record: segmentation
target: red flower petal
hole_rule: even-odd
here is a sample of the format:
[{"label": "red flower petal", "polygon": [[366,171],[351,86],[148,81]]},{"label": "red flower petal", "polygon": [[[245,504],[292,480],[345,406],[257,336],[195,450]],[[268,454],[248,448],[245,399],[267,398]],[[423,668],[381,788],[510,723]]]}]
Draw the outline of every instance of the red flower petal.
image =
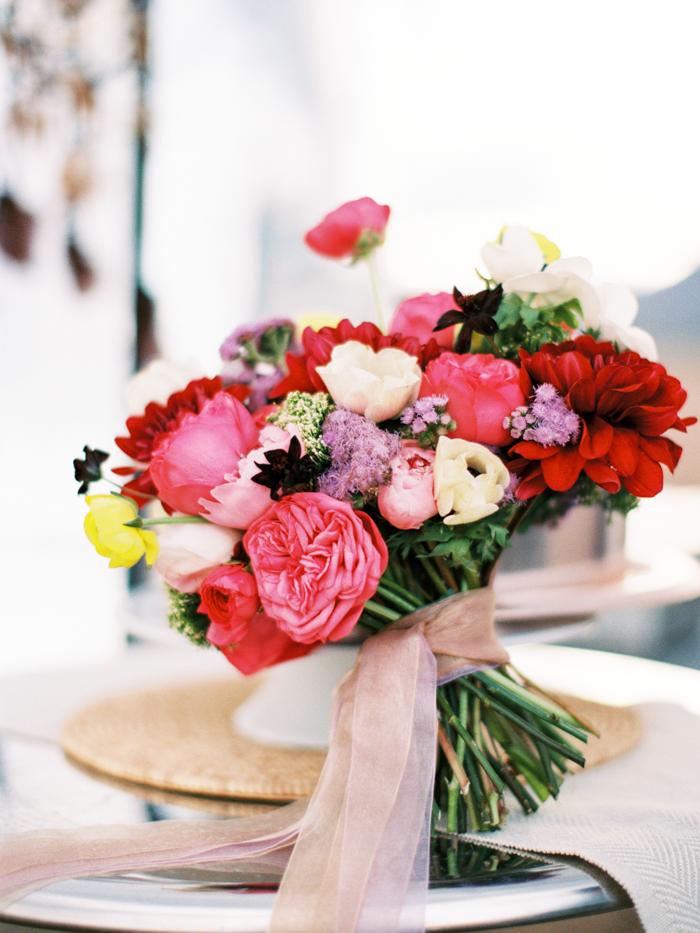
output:
[{"label": "red flower petal", "polygon": [[616,493],[620,488],[620,479],[615,471],[608,466],[604,461],[599,460],[587,461],[584,471],[589,478],[606,491],[610,493]]},{"label": "red flower petal", "polygon": [[658,494],[663,489],[663,472],[661,466],[644,453],[640,451],[638,466],[633,476],[629,477],[622,477],[622,484],[631,494],[641,498],[652,497]]},{"label": "red flower petal", "polygon": [[582,434],[579,446],[579,453],[587,459],[597,459],[602,457],[609,451],[614,435],[614,430],[612,426],[596,415],[589,423],[583,422]]},{"label": "red flower petal", "polygon": [[637,467],[639,454],[640,438],[634,431],[618,429],[615,433],[607,458],[612,467],[620,474],[624,476],[629,476],[633,474]]},{"label": "red flower petal", "polygon": [[558,448],[558,454],[542,461],[542,472],[548,487],[555,491],[565,491],[571,488],[578,478],[586,462],[575,447]]}]

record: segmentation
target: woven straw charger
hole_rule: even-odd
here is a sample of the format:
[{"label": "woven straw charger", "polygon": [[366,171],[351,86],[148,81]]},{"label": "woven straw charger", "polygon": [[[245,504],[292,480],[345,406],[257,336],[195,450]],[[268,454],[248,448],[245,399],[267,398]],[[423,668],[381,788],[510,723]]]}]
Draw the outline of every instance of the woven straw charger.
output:
[{"label": "woven straw charger", "polygon": [[[61,743],[69,760],[98,779],[129,790],[155,802],[168,801],[231,816],[252,813],[310,795],[321,772],[325,756],[324,750],[279,747],[254,741],[235,732],[231,715],[261,683],[261,678],[231,679],[168,685],[104,698],[75,713],[64,726]],[[560,697],[566,706],[601,735],[579,745],[590,767],[622,754],[633,746],[641,736],[641,719],[633,707],[613,707],[571,697]]]}]

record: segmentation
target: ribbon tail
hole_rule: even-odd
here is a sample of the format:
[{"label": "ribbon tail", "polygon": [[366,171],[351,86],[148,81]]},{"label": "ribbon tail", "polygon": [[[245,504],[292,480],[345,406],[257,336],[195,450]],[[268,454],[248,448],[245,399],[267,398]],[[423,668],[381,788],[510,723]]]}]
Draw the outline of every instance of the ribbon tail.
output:
[{"label": "ribbon tail", "polygon": [[51,831],[47,830],[33,831],[0,837],[0,907],[5,907],[32,891],[57,881],[90,875],[188,865],[220,860],[258,859],[273,852],[279,853],[294,845],[307,801],[299,801],[258,817],[220,821],[170,821],[131,826],[101,826]]},{"label": "ribbon tail", "polygon": [[354,671],[342,682],[336,694],[335,723],[327,760],[303,822],[275,904],[270,933],[415,933],[424,930],[428,882],[430,821],[435,763],[436,735],[435,689],[436,661],[422,632],[416,627],[405,631],[388,630],[366,641]]}]

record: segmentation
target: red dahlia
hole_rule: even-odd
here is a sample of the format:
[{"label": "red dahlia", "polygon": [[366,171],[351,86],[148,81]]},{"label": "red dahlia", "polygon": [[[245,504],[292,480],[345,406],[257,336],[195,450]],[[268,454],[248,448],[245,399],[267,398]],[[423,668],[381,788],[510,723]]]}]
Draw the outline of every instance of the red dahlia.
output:
[{"label": "red dahlia", "polygon": [[526,397],[532,397],[534,387],[546,383],[553,385],[583,422],[576,440],[564,446],[545,446],[533,441],[520,441],[510,451],[515,458],[508,467],[521,478],[515,494],[523,500],[545,490],[564,491],[570,489],[583,473],[606,491],[614,493],[622,486],[634,496],[651,497],[661,491],[663,484],[662,463],[673,472],[681,454],[680,446],[662,434],[672,427],[684,432],[697,418],[680,418],[678,412],[688,398],[679,381],[668,374],[662,365],[643,358],[631,350],[619,354],[611,343],[598,343],[589,335],[559,344],[548,344],[532,355],[521,349],[521,386]]},{"label": "red dahlia", "polygon": [[304,330],[302,337],[304,353],[300,354],[287,353],[286,360],[288,374],[270,393],[270,398],[280,398],[292,391],[315,393],[327,391],[325,384],[317,374],[316,368],[329,364],[334,347],[350,341],[356,341],[371,347],[375,352],[388,347],[396,347],[417,358],[422,369],[445,349],[432,337],[424,346],[417,337],[405,337],[400,334],[385,335],[376,325],[368,322],[355,326],[345,318],[335,327],[324,327],[317,331],[309,327]]}]

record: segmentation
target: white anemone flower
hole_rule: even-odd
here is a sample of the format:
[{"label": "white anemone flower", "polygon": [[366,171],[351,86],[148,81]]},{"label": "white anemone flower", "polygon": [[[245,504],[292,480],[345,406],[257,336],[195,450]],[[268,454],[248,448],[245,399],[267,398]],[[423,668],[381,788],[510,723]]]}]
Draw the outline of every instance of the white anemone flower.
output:
[{"label": "white anemone flower", "polygon": [[654,361],[658,359],[658,352],[654,339],[647,331],[633,325],[638,311],[638,301],[631,289],[622,285],[610,283],[602,283],[596,290],[599,301],[599,314],[595,317],[584,317],[585,327],[599,329],[601,339],[615,342],[620,346],[634,351],[644,358]]},{"label": "white anemone flower", "polygon": [[555,260],[542,271],[512,277],[503,283],[504,292],[513,292],[525,299],[530,299],[530,303],[533,308],[554,307],[576,298],[581,306],[583,321],[599,316],[600,308],[599,299],[595,289],[590,283],[592,272],[592,264],[582,256]]},{"label": "white anemone flower", "polygon": [[491,279],[497,283],[502,283],[517,276],[539,272],[545,264],[546,258],[536,238],[531,231],[522,226],[509,226],[503,231],[499,242],[486,244],[482,249],[481,256]]},{"label": "white anemone flower", "polygon": [[375,423],[383,421],[394,416],[416,400],[420,387],[422,375],[417,358],[395,347],[384,348],[376,353],[371,347],[357,341],[348,341],[333,348],[330,361],[327,365],[318,367],[316,371],[325,384],[333,400],[337,405],[364,416]]}]

